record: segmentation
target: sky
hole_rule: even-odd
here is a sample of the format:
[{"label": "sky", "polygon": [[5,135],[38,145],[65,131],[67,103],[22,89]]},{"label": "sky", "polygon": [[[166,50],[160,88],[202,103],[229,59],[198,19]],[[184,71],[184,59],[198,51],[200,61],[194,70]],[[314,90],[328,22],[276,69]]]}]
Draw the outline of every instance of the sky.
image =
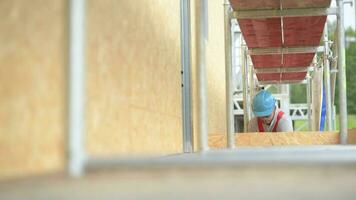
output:
[{"label": "sky", "polygon": [[345,27],[349,27],[350,26],[355,29],[355,2],[351,8],[351,5],[350,4],[346,4],[344,8],[345,10]]},{"label": "sky", "polygon": [[[344,14],[345,23],[344,21],[345,29],[348,27],[352,27],[355,31],[355,2],[356,0],[351,0],[353,1],[353,5],[352,6],[349,4],[345,4],[344,9],[345,13]],[[333,21],[337,18],[333,16],[329,16],[328,19],[332,21]],[[335,0],[333,0],[331,6],[332,7],[336,7],[336,5]]]}]

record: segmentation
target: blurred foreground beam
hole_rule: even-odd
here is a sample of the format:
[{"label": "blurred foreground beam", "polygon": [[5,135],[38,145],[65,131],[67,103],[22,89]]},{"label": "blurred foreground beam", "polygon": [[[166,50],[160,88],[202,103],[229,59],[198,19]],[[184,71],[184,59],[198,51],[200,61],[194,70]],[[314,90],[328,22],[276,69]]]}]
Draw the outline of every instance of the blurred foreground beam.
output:
[{"label": "blurred foreground beam", "polygon": [[199,150],[202,152],[209,150],[208,141],[208,104],[207,94],[206,71],[206,43],[208,39],[208,0],[200,0],[198,15],[199,28],[198,41],[199,46],[198,57],[198,71],[197,75],[198,83],[198,94],[199,104],[198,102],[199,108],[198,127],[199,133]]},{"label": "blurred foreground beam", "polygon": [[83,146],[84,124],[84,112],[85,108],[84,87],[85,82],[84,75],[85,70],[84,35],[85,29],[84,25],[85,15],[85,0],[70,0],[69,25],[69,107],[68,142],[68,149],[69,153],[68,164],[68,171],[71,176],[77,177],[82,175],[84,166],[84,150]]}]

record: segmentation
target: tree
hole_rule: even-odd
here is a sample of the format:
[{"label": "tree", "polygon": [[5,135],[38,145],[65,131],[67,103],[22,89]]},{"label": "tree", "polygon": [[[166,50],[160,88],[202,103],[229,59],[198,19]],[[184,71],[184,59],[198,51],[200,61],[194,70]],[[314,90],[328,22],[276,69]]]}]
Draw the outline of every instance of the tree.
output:
[{"label": "tree", "polygon": [[347,94],[348,106],[347,106],[349,115],[350,114],[356,114],[356,65],[356,44],[355,42],[351,44],[347,47],[346,54],[346,67],[347,87]]},{"label": "tree", "polygon": [[[356,42],[351,42],[346,49],[346,65],[347,99],[347,104],[348,114],[356,114]],[[302,103],[306,102],[305,98],[306,90],[304,85],[298,84],[300,85],[292,85],[291,90],[291,103]],[[328,24],[329,39],[334,40],[334,33],[336,29],[336,23],[334,22]],[[345,31],[346,37],[351,38],[356,38],[356,31],[350,27]],[[336,84],[335,103],[338,109],[338,101],[339,103],[338,94],[338,84]]]},{"label": "tree", "polygon": [[306,93],[306,85],[304,84],[292,84],[290,87],[291,93],[291,97],[290,102],[293,103],[303,103],[307,102]]}]

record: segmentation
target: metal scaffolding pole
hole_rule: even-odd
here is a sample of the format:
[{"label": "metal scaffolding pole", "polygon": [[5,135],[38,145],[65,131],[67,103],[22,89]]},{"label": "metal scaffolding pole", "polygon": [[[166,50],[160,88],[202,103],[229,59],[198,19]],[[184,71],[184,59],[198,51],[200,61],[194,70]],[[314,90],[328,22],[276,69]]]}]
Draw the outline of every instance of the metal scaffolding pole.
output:
[{"label": "metal scaffolding pole", "polygon": [[247,128],[249,120],[250,113],[249,106],[251,105],[248,96],[248,63],[247,52],[247,48],[245,45],[243,48],[243,52],[242,57],[243,55],[242,70],[243,89],[243,100],[244,118],[244,132],[247,132]]},{"label": "metal scaffolding pole", "polygon": [[68,125],[69,131],[68,135],[69,151],[68,170],[70,175],[76,177],[81,176],[83,173],[85,158],[83,140],[85,125],[84,119],[85,107],[85,100],[84,96],[85,86],[85,56],[84,49],[85,44],[84,39],[85,25],[85,0],[70,0],[70,7],[69,42],[69,93],[69,123]]},{"label": "metal scaffolding pole", "polygon": [[347,132],[347,106],[346,83],[346,72],[345,67],[346,69],[345,56],[345,41],[344,18],[344,1],[342,0],[337,0],[338,9],[337,22],[337,31],[338,35],[337,39],[338,45],[338,80],[339,100],[339,104],[340,126],[340,140],[341,144],[347,144],[348,133]]},{"label": "metal scaffolding pole", "polygon": [[324,65],[324,82],[326,101],[326,108],[327,106],[326,112],[327,110],[326,115],[327,129],[328,131],[333,130],[332,118],[331,117],[333,110],[332,112],[331,99],[330,79],[330,72],[329,53],[329,46],[328,33],[328,29],[327,24],[325,24],[324,31],[324,41],[323,39],[324,45],[324,55],[323,59]]},{"label": "metal scaffolding pole", "polygon": [[313,104],[312,111],[312,123],[313,121],[312,130],[315,131],[320,131],[321,116],[322,102],[323,79],[323,69],[320,64],[321,63],[317,62],[317,55],[315,55],[313,62],[314,67],[312,81],[312,106]]},{"label": "metal scaffolding pole", "polygon": [[225,31],[225,55],[226,87],[226,120],[227,140],[227,144],[228,148],[234,148],[235,146],[234,124],[233,107],[233,96],[232,69],[232,50],[231,27],[231,19],[230,15],[231,13],[231,9],[230,4],[228,0],[225,0],[224,5],[224,21],[225,27],[224,25]]},{"label": "metal scaffolding pole", "polygon": [[281,84],[280,87],[280,91],[283,95],[283,98],[281,100],[281,109],[286,113],[290,114],[290,89],[289,84]]},{"label": "metal scaffolding pole", "polygon": [[199,89],[198,88],[199,94],[199,137],[200,151],[204,152],[205,151],[209,150],[208,141],[208,124],[207,103],[206,80],[206,64],[205,45],[207,38],[208,31],[207,26],[207,0],[200,0],[200,7],[199,16],[200,20],[199,48],[199,67],[198,71]]},{"label": "metal scaffolding pole", "polygon": [[[332,111],[333,130],[336,130],[336,113],[335,98],[337,98],[335,94],[337,77],[337,64],[338,50],[336,38],[338,37],[336,32],[334,38],[334,44],[332,45],[330,53],[332,53],[332,59],[330,59],[331,63],[330,68],[330,86]],[[337,30],[333,30],[335,31]]]},{"label": "metal scaffolding pole", "polygon": [[307,113],[308,119],[308,131],[311,131],[312,129],[312,120],[311,115],[312,115],[311,111],[312,113],[311,107],[312,107],[311,103],[312,105],[311,92],[311,79],[310,72],[308,72],[307,77],[307,103],[308,109]]},{"label": "metal scaffolding pole", "polygon": [[[249,69],[248,74],[249,72],[249,82],[250,80],[249,87],[249,95],[248,102],[251,102],[249,105],[250,105],[252,102],[255,95],[255,86],[254,71],[253,66],[249,66],[248,69]],[[251,107],[249,106],[248,109],[248,116],[247,120],[250,121],[250,119],[252,119],[253,112],[251,111]]]},{"label": "metal scaffolding pole", "polygon": [[336,129],[336,107],[334,104],[332,108],[333,110],[333,116],[332,114],[333,118],[333,126],[335,131]]},{"label": "metal scaffolding pole", "polygon": [[191,153],[194,151],[193,138],[192,123],[191,100],[191,67],[190,63],[191,59],[190,54],[190,11],[190,0],[180,0],[181,22],[181,58],[182,72],[181,70],[182,76],[182,102],[183,124],[183,152],[187,153]]}]

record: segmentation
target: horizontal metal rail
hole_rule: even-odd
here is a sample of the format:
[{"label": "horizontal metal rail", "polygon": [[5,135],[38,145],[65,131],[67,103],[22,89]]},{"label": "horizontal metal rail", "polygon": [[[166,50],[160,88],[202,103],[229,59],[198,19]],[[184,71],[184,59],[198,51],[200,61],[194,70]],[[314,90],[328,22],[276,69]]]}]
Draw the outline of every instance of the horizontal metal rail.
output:
[{"label": "horizontal metal rail", "polygon": [[233,17],[237,19],[252,19],[269,18],[290,17],[297,17],[316,16],[337,15],[337,9],[335,8],[291,8],[289,9],[282,9],[284,10],[276,9],[269,9],[247,10],[242,10],[234,11],[233,13]]},{"label": "horizontal metal rail", "polygon": [[290,54],[309,53],[322,52],[324,51],[324,47],[322,46],[303,46],[299,47],[281,47],[263,48],[250,48],[249,53],[249,55],[261,55],[286,54]]},{"label": "horizontal metal rail", "polygon": [[308,104],[290,104],[290,108],[289,106],[290,112],[290,116],[292,120],[308,120]]},{"label": "horizontal metal rail", "polygon": [[277,67],[279,68],[273,67],[265,67],[261,68],[256,68],[254,69],[255,73],[289,73],[302,72],[306,72],[308,71],[308,67]]},{"label": "horizontal metal rail", "polygon": [[280,84],[294,84],[298,83],[299,84],[306,84],[306,80],[304,79],[302,80],[280,80],[264,81],[259,81],[259,84],[262,85]]}]

